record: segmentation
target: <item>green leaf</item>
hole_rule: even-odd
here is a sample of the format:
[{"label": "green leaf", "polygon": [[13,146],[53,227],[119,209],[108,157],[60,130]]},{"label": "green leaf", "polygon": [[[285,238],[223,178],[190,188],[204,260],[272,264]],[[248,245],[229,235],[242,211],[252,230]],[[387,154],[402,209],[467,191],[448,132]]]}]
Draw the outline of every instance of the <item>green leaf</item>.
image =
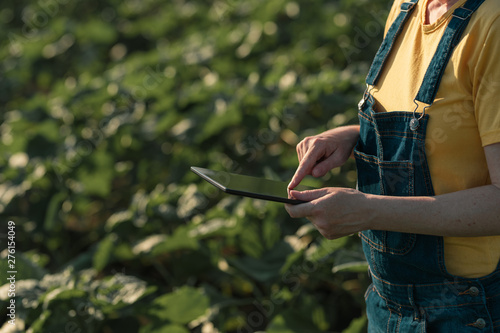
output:
[{"label": "green leaf", "polygon": [[254,258],[260,258],[264,252],[264,247],[260,235],[258,226],[254,224],[249,224],[245,226],[245,231],[239,235],[240,237],[240,246],[243,251],[247,254]]},{"label": "green leaf", "polygon": [[143,297],[154,291],[157,287],[148,287],[146,282],[136,277],[119,273],[103,281],[98,281],[91,287],[95,288],[94,292],[96,295],[96,299],[101,305],[104,312],[111,312],[134,303]]},{"label": "green leaf", "polygon": [[228,262],[245,273],[249,276],[259,281],[269,281],[280,276],[281,274],[281,270],[289,255],[293,254],[293,250],[287,242],[280,241],[275,247],[268,251],[264,252],[261,258],[254,258],[249,256],[237,259],[228,259]]},{"label": "green leaf", "polygon": [[303,332],[312,333],[317,333],[321,332],[311,320],[311,319],[305,316],[303,312],[295,310],[287,310],[274,317],[266,329],[266,333],[305,333]]},{"label": "green leaf", "polygon": [[199,239],[217,236],[229,236],[235,234],[238,229],[237,221],[235,217],[230,217],[228,218],[214,218],[196,226],[191,230],[189,234],[193,237]]},{"label": "green leaf", "polygon": [[67,289],[68,285],[53,290],[47,293],[44,298],[43,305],[43,311],[32,326],[33,333],[56,332],[67,330],[76,331],[80,330],[87,332],[98,332],[102,318],[102,314],[100,310],[93,305],[89,298],[88,293],[82,290],[76,289]]},{"label": "green leaf", "polygon": [[332,272],[334,273],[345,272],[360,273],[367,272],[368,270],[368,263],[365,261],[353,261],[355,262],[350,262],[342,264],[336,265],[332,268]]},{"label": "green leaf", "polygon": [[92,195],[97,195],[105,198],[111,192],[111,182],[114,174],[113,170],[112,159],[105,151],[99,150],[93,150],[89,152],[85,152],[84,154],[90,154],[90,158],[92,159],[92,164],[86,165],[78,166],[77,171],[78,179],[83,185],[85,193]]},{"label": "green leaf", "polygon": [[[195,250],[199,248],[199,244],[196,238],[191,237],[190,230],[189,226],[179,226],[170,237],[162,238],[159,235],[154,242],[155,244],[151,246],[150,251],[154,256],[161,254],[168,253],[174,251],[183,249],[188,250]],[[142,245],[144,245],[146,243],[140,243],[141,245],[137,244],[133,249],[133,252],[136,254],[140,253],[143,249]],[[149,241],[153,241],[154,240],[148,237]]]},{"label": "green leaf", "polygon": [[171,293],[166,294],[155,299],[151,305],[149,310],[149,314],[161,319],[170,321],[179,324],[186,324],[204,315],[209,308],[209,298],[199,290],[188,286],[184,286]]},{"label": "green leaf", "polygon": [[155,325],[151,324],[149,325],[144,326],[140,329],[139,333],[167,333],[165,332],[172,333],[189,333],[189,330],[187,329],[183,326],[175,324]]},{"label": "green leaf", "polygon": [[[203,126],[203,130],[196,138],[196,142],[200,143],[206,140],[210,137],[218,134],[225,129],[231,126],[241,123],[241,115],[240,111],[231,106],[227,109],[226,102],[218,98],[215,103],[216,107],[223,108],[225,111],[217,111],[205,122]],[[224,106],[217,106],[221,104]]]},{"label": "green leaf", "polygon": [[93,266],[95,270],[100,271],[104,269],[109,262],[116,242],[118,238],[116,234],[112,233],[98,243],[97,249],[93,257]]},{"label": "green leaf", "polygon": [[348,237],[344,237],[333,240],[329,240],[324,238],[321,238],[319,246],[317,246],[308,251],[308,260],[317,263],[322,261],[333,255],[332,254],[336,251],[344,247],[349,242]]},{"label": "green leaf", "polygon": [[281,236],[281,231],[279,227],[279,225],[276,221],[275,216],[273,216],[270,218],[265,219],[262,223],[262,235],[265,242],[266,248],[271,248],[280,240]]},{"label": "green leaf", "polygon": [[[37,265],[21,252],[16,252],[14,256],[16,276],[16,281],[27,279],[34,279],[38,280],[42,278],[47,272],[42,268]],[[12,271],[14,270],[8,267],[8,263],[12,261],[7,259],[9,254],[7,249],[3,250],[5,251],[0,252],[0,269],[1,275],[0,286],[5,284],[9,281],[6,281],[5,276],[9,276],[8,271]],[[10,259],[14,257],[8,258]]]}]

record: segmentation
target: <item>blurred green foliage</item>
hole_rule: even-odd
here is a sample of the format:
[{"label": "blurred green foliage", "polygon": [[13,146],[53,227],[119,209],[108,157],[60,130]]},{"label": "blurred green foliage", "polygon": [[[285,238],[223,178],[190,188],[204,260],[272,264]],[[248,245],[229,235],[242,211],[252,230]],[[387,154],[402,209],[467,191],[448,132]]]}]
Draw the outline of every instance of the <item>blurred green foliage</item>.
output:
[{"label": "blurred green foliage", "polygon": [[[16,267],[16,327],[7,323],[8,283],[0,287],[1,332],[256,332],[362,332],[365,326],[362,295],[368,279],[356,235],[332,241],[324,240],[307,221],[289,219],[281,204],[221,195],[189,171],[191,165],[288,180],[297,165],[294,146],[304,137],[335,126],[356,123],[356,108],[370,60],[382,38],[384,21],[390,5],[387,1],[347,0],[100,0],[18,0],[0,8],[0,244],[6,249],[7,221],[15,221]],[[309,180],[316,186],[355,186],[355,173],[352,161],[319,180]],[[2,250],[0,268],[0,281],[6,282],[7,250]]]}]

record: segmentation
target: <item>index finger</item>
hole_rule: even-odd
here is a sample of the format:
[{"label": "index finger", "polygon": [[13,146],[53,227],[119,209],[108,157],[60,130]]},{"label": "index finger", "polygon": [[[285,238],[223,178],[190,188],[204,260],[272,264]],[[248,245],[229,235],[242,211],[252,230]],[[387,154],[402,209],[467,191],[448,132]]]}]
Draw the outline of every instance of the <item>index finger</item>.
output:
[{"label": "index finger", "polygon": [[302,180],[306,175],[310,174],[313,168],[317,161],[317,159],[313,157],[313,152],[311,151],[305,155],[299,163],[299,165],[288,186],[288,189],[292,189],[296,187]]}]

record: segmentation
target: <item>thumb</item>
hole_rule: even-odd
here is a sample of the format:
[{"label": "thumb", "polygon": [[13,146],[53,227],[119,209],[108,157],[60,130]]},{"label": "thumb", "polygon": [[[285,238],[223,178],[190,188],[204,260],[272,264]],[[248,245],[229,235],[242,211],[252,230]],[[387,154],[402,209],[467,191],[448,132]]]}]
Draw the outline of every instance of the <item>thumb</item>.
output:
[{"label": "thumb", "polygon": [[295,199],[303,201],[312,201],[319,198],[323,196],[327,193],[325,189],[316,189],[314,190],[310,190],[300,191],[294,190],[290,191],[290,195]]}]

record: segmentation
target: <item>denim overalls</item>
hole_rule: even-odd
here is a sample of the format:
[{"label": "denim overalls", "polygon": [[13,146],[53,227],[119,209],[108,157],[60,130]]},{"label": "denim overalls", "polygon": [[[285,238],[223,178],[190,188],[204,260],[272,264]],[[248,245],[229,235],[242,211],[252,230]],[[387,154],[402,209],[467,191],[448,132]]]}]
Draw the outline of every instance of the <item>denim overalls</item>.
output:
[{"label": "denim overalls", "polygon": [[[441,333],[482,332],[500,332],[500,264],[492,274],[482,278],[468,279],[454,276],[447,272],[444,262],[443,237],[371,230],[360,233],[363,243],[363,249],[369,263],[372,284],[366,292],[367,313],[369,321],[369,332],[437,332]],[[425,111],[419,112],[398,111],[376,113],[372,96],[367,92],[359,104],[360,137],[354,151],[358,172],[358,189],[363,192],[380,195],[409,196],[434,196],[434,191],[425,152],[426,128],[429,116]],[[415,100],[430,106],[434,100],[440,81],[449,58],[472,14],[484,0],[469,0],[461,7],[456,9],[425,75],[423,82]],[[366,80],[369,86],[375,86],[389,53],[403,26],[411,14],[418,0],[402,3],[401,11],[389,30],[373,62]]]}]

